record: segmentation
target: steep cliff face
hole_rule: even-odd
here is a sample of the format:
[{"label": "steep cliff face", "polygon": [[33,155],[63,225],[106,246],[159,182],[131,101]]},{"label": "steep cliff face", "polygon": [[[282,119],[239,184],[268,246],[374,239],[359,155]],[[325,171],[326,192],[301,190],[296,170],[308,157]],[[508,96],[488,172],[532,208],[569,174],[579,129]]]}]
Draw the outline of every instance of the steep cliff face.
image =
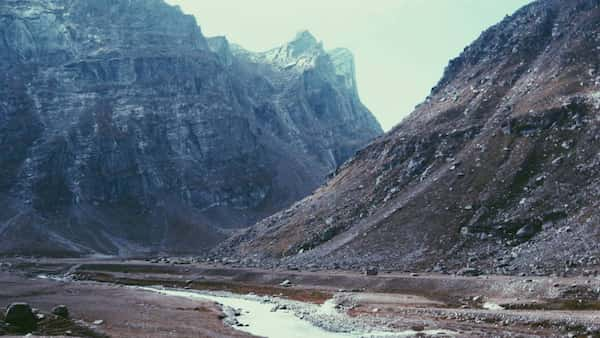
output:
[{"label": "steep cliff face", "polygon": [[268,218],[224,244],[218,253],[245,256],[248,263],[337,266],[356,268],[371,264],[397,269],[416,269],[455,270],[469,265],[494,273],[545,273],[592,269],[599,264],[600,240],[600,76],[600,2],[593,0],[560,1],[544,0],[534,2],[485,32],[456,59],[451,61],[442,79],[429,96],[414,112],[393,130],[364,149],[342,167],[326,185],[288,210]]},{"label": "steep cliff face", "polygon": [[[7,0],[0,3],[0,75],[3,85],[0,89],[0,200],[4,207],[0,214],[0,253],[69,254],[87,253],[130,254],[165,251],[179,253],[204,251],[225,237],[228,229],[248,225],[286,206],[309,193],[323,181],[325,176],[382,131],[370,112],[361,104],[354,86],[344,85],[346,75],[336,74],[335,57],[316,47],[289,56],[288,61],[312,59],[319,63],[285,67],[273,60],[230,46],[225,38],[204,38],[194,18],[159,0]],[[303,39],[297,39],[280,49],[293,49]]]}]

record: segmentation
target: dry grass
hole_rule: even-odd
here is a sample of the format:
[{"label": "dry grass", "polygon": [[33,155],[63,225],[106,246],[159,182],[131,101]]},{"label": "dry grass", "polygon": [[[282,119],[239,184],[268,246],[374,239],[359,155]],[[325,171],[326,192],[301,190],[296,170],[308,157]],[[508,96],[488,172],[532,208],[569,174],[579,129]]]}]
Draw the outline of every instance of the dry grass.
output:
[{"label": "dry grass", "polygon": [[152,286],[159,285],[167,287],[180,288],[184,288],[194,290],[219,291],[225,291],[237,294],[244,294],[253,293],[262,296],[278,296],[293,300],[317,304],[321,304],[332,297],[331,293],[316,290],[269,286],[254,284],[224,281],[219,281],[197,280],[190,283],[180,280],[175,280],[151,278],[139,278],[117,277],[105,272],[81,272],[77,274],[77,278],[81,280],[88,280],[100,282],[111,283],[134,286]]}]

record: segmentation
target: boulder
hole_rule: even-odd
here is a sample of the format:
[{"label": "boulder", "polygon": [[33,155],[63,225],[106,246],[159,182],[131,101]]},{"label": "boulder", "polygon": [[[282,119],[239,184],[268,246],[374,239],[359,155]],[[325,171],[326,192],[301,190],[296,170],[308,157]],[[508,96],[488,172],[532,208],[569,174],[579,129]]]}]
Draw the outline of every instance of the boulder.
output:
[{"label": "boulder", "polygon": [[481,271],[479,269],[470,267],[466,267],[468,268],[463,268],[458,271],[457,274],[457,275],[466,276],[477,276],[481,275]]},{"label": "boulder", "polygon": [[31,332],[37,328],[37,321],[35,316],[30,306],[26,303],[11,303],[8,307],[5,313],[5,321],[10,324],[19,328],[24,331]]},{"label": "boulder", "polygon": [[52,309],[52,313],[57,316],[64,318],[69,318],[69,313],[68,308],[64,305],[58,305]]},{"label": "boulder", "polygon": [[369,267],[365,269],[365,275],[370,276],[374,276],[378,275],[378,268],[376,267]]},{"label": "boulder", "polygon": [[532,237],[537,233],[537,227],[531,224],[527,224],[529,225],[524,226],[517,231],[516,236],[518,238],[522,240],[526,240],[531,238]]}]

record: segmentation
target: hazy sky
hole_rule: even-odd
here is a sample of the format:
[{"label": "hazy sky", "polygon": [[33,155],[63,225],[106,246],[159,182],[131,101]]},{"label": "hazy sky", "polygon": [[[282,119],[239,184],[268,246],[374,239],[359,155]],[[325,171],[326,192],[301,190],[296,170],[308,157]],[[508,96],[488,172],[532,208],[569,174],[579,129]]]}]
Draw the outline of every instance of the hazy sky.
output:
[{"label": "hazy sky", "polygon": [[329,49],[340,47],[349,48],[355,55],[357,66],[357,78],[361,100],[372,110],[386,131],[394,126],[428,95],[430,90],[441,77],[444,68],[450,59],[455,57],[485,29],[531,1],[527,0],[298,0],[167,0],[168,3],[180,5],[185,12],[194,15],[206,36],[225,35],[231,41],[253,51],[267,50],[284,43],[293,38],[297,31],[308,29]]}]

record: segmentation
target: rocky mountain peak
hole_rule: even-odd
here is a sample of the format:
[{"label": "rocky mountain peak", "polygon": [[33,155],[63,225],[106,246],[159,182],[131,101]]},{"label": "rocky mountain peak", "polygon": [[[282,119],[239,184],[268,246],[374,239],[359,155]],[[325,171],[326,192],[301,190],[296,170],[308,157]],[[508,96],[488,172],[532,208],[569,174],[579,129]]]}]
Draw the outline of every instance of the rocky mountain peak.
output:
[{"label": "rocky mountain peak", "polygon": [[294,39],[290,42],[288,44],[295,54],[298,55],[315,48],[318,48],[320,44],[319,43],[312,33],[311,34],[308,30],[304,30],[297,33]]},{"label": "rocky mountain peak", "polygon": [[262,62],[270,63],[284,69],[293,69],[302,72],[307,69],[318,67],[321,63],[324,57],[328,57],[323,47],[323,44],[316,39],[310,32],[305,30],[298,32],[293,40],[277,48],[273,49],[261,54],[258,58]]},{"label": "rocky mountain peak", "polygon": [[40,0],[8,0],[0,2],[0,11],[3,15],[0,22],[5,28],[3,38],[0,42],[0,63],[27,62],[33,60],[44,63],[53,63],[67,60],[93,57],[114,56],[126,52],[138,55],[163,53],[174,49],[187,53],[209,49],[194,16],[184,15],[178,7],[171,6],[160,0],[140,0],[122,1],[100,0],[96,1]]},{"label": "rocky mountain peak", "polygon": [[356,76],[354,56],[352,52],[345,48],[338,48],[328,52],[334,65],[336,74],[341,77],[346,87],[356,92]]}]

